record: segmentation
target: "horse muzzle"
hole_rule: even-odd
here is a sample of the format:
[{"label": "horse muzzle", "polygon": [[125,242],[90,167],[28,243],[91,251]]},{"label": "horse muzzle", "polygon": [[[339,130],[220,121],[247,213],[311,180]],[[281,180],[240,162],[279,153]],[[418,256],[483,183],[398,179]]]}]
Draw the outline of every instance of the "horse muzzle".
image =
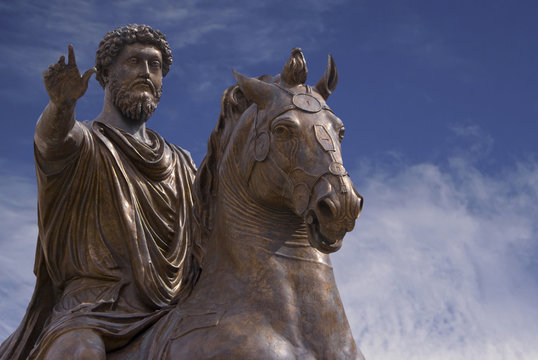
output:
[{"label": "horse muzzle", "polygon": [[345,234],[353,229],[357,218],[362,210],[363,200],[354,187],[349,176],[343,176],[325,175],[315,186],[311,194],[308,208],[304,212],[304,216],[308,232],[310,244],[315,248],[324,253],[331,253],[340,249]]}]

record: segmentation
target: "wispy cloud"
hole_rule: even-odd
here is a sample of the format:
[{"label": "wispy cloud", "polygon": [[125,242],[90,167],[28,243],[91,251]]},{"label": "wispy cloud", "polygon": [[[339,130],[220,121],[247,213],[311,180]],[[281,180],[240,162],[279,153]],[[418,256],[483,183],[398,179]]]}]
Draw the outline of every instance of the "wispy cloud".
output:
[{"label": "wispy cloud", "polygon": [[465,144],[465,155],[460,153],[460,157],[466,157],[475,161],[481,158],[488,156],[493,148],[494,144],[494,140],[491,135],[487,133],[480,127],[474,124],[469,124],[465,125],[459,124],[453,124],[450,128],[454,134],[458,137],[458,141]]},{"label": "wispy cloud", "polygon": [[394,48],[398,50],[404,54],[409,55],[417,59],[422,63],[437,68],[453,67],[459,65],[464,62],[464,59],[453,52],[445,42],[441,34],[437,34],[435,30],[427,27],[416,14],[408,13],[408,16],[403,18],[401,22],[395,23],[389,31],[390,42]]},{"label": "wispy cloud", "polygon": [[[324,15],[329,11],[331,5],[337,5],[342,2],[325,3],[313,0],[300,3],[282,3],[282,7],[260,3],[242,1],[231,4],[211,4],[211,6],[202,6],[197,3],[187,8],[188,17],[184,16],[184,12],[179,12],[177,21],[183,25],[173,29],[169,22],[166,28],[168,37],[177,54],[178,75],[187,81],[186,88],[190,89],[194,98],[213,97],[230,83],[232,68],[242,71],[258,71],[257,66],[276,60],[283,63],[291,48],[299,46],[317,49],[326,45],[319,40],[317,36],[324,32],[326,36],[331,31],[326,27]],[[265,68],[261,71],[272,73],[278,72],[280,68],[276,67],[272,69]],[[196,79],[191,81],[187,74],[197,74]],[[248,75],[261,75],[261,72]]]},{"label": "wispy cloud", "polygon": [[538,346],[534,340],[538,327],[538,225],[538,162],[526,161],[492,175],[483,174],[468,159],[454,157],[445,169],[430,163],[401,165],[387,171],[364,161],[358,172],[359,189],[365,198],[365,208],[353,233],[346,237],[343,249],[332,258],[340,288],[355,336],[366,357],[374,359],[472,359],[476,358],[499,359],[533,359],[538,357]]},{"label": "wispy cloud", "polygon": [[26,309],[35,284],[35,279],[33,275],[33,267],[37,235],[36,202],[35,184],[27,179],[13,176],[1,175],[0,180],[0,231],[1,235],[0,241],[0,341],[7,337],[19,323]]},{"label": "wispy cloud", "polygon": [[[373,51],[383,53],[394,51],[404,61],[410,60],[425,69],[448,69],[467,65],[468,59],[456,51],[439,24],[432,24],[424,13],[420,14],[415,10],[422,8],[409,1],[398,1],[390,2],[390,5],[366,1],[367,6],[391,17],[385,21],[380,21],[364,29],[359,46],[367,52]],[[392,11],[384,11],[388,7]]]},{"label": "wispy cloud", "polygon": [[[341,6],[344,1],[331,1],[309,0],[296,3],[266,4],[248,1],[206,3],[198,1],[157,1],[148,6],[147,2],[132,0],[98,4],[93,2],[52,0],[45,3],[32,0],[21,4],[6,6],[6,14],[10,15],[11,26],[6,26],[6,34],[0,42],[6,56],[0,68],[11,69],[22,63],[27,69],[19,75],[23,77],[26,72],[32,80],[66,51],[67,44],[74,44],[77,57],[83,68],[91,67],[97,45],[105,32],[128,23],[146,23],[165,32],[175,54],[176,62],[172,71],[181,76],[186,89],[190,90],[194,98],[217,95],[229,83],[231,68],[254,66],[277,58],[282,61],[292,47],[298,46],[316,48],[326,45],[320,42],[319,35],[323,32],[323,41],[330,41],[330,30],[326,26],[325,16],[333,7]],[[208,82],[216,91],[208,93],[207,87]],[[189,74],[198,74],[194,80]]]}]

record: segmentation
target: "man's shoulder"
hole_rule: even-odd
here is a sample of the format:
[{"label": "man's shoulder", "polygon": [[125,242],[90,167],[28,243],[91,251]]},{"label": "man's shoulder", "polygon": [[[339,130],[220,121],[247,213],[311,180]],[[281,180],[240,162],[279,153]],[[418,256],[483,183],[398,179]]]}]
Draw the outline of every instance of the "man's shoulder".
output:
[{"label": "man's shoulder", "polygon": [[189,168],[194,172],[196,172],[196,166],[193,160],[190,152],[184,149],[179,146],[169,142],[161,135],[154,130],[152,129],[147,128],[147,131],[151,132],[161,139],[173,152],[177,154],[181,162]]},{"label": "man's shoulder", "polygon": [[196,166],[193,160],[192,159],[190,152],[174,144],[169,143],[167,142],[168,146],[179,156],[183,163],[192,169],[192,171],[196,172]]}]

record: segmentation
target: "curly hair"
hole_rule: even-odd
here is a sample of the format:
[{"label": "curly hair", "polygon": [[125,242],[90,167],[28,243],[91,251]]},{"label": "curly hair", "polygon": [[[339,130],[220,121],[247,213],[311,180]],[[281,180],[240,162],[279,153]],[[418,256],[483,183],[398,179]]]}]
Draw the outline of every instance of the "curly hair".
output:
[{"label": "curly hair", "polygon": [[163,58],[162,70],[163,78],[167,74],[172,63],[172,56],[171,49],[164,34],[158,30],[154,30],[148,25],[129,24],[108,32],[100,42],[96,55],[95,66],[97,70],[96,78],[104,89],[106,80],[103,77],[103,73],[109,66],[113,64],[115,59],[124,47],[129,44],[140,43],[152,45],[159,49]]}]

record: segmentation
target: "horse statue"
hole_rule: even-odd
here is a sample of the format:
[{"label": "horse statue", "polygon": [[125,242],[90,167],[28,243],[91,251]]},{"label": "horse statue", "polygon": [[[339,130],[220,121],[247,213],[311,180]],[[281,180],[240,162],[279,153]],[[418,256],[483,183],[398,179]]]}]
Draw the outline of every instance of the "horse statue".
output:
[{"label": "horse statue", "polygon": [[219,119],[208,143],[208,151],[195,180],[195,201],[197,217],[201,226],[206,232],[202,237],[202,245],[205,251],[201,274],[191,294],[177,304],[130,347],[111,355],[112,359],[309,359],[364,359],[354,342],[335,282],[329,254],[340,248],[345,233],[352,230],[362,207],[362,199],[355,189],[342,163],[340,143],[345,132],[342,122],[325,103],[337,84],[337,70],[330,55],[326,73],[314,87],[305,85],[307,70],[305,59],[300,49],[294,49],[280,75],[249,78],[234,72],[238,84],[227,89],[223,94]]}]

